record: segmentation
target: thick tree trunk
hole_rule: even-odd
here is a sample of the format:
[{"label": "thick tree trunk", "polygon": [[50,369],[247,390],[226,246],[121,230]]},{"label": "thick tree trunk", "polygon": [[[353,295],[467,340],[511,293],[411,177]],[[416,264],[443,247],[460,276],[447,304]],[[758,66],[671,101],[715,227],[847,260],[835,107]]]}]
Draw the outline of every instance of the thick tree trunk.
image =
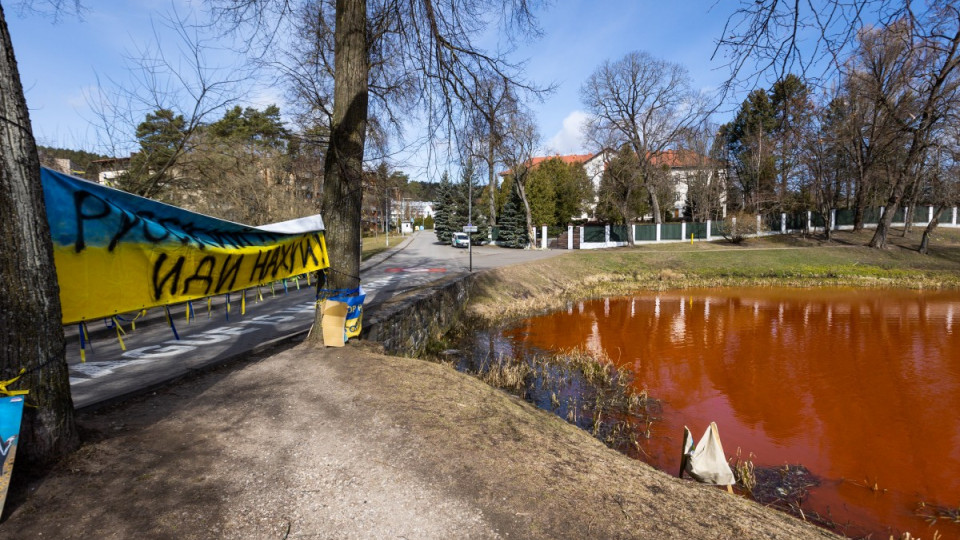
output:
[{"label": "thick tree trunk", "polygon": [[44,205],[39,160],[10,38],[3,11],[0,6],[0,217],[0,242],[5,253],[0,259],[0,380],[12,379],[23,369],[26,373],[9,388],[30,390],[25,403],[36,406],[25,408],[17,460],[29,466],[45,465],[63,456],[78,445],[66,360],[61,308],[53,258],[52,243]]},{"label": "thick tree trunk", "polygon": [[929,243],[929,239],[939,224],[939,217],[945,206],[940,204],[936,209],[932,220],[928,224],[923,233],[919,249],[919,253],[926,255],[928,253]]},{"label": "thick tree trunk", "polygon": [[904,175],[901,171],[898,176],[887,202],[883,215],[879,221],[874,235],[868,245],[869,247],[881,249],[886,248],[887,240],[893,217],[898,210],[904,194]]},{"label": "thick tree trunk", "polygon": [[875,233],[867,246],[880,249],[886,248],[888,232],[891,226],[893,216],[898,209],[899,197],[891,196],[888,200],[888,205],[885,207],[883,216],[879,220]]},{"label": "thick tree trunk", "polygon": [[[359,284],[363,161],[368,115],[368,84],[369,64],[366,29],[366,0],[336,0],[334,107],[329,145],[325,157],[322,214],[324,220],[326,241],[331,267],[325,287],[335,289],[356,288]],[[322,340],[322,332],[313,332],[314,339]],[[318,309],[317,322],[321,320],[322,314]]]},{"label": "thick tree trunk", "polygon": [[649,196],[651,203],[652,212],[654,217],[654,221],[657,225],[662,222],[662,218],[661,213],[659,202],[654,188],[648,181],[645,186]]}]

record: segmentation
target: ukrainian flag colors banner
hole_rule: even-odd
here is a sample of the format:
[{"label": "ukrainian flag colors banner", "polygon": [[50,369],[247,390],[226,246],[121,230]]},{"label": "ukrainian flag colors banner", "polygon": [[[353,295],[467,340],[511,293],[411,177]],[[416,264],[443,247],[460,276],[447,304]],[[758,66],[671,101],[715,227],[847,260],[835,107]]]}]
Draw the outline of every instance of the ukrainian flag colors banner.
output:
[{"label": "ukrainian flag colors banner", "polygon": [[329,267],[320,217],[256,228],[198,214],[43,168],[41,174],[59,284],[64,324],[111,316],[122,313],[235,291]]}]

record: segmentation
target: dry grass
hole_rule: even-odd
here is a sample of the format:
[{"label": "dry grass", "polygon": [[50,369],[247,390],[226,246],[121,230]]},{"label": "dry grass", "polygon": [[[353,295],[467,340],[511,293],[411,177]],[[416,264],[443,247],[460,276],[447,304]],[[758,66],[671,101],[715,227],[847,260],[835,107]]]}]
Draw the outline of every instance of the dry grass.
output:
[{"label": "dry grass", "polygon": [[525,362],[491,362],[487,369],[475,373],[476,376],[489,385],[516,393],[523,391],[533,373],[533,369]]},{"label": "dry grass", "polygon": [[741,454],[741,448],[738,447],[734,458],[731,458],[731,467],[738,486],[744,490],[747,494],[752,494],[757,482],[755,472],[755,468],[752,460],[755,456],[751,453],[744,459]]},{"label": "dry grass", "polygon": [[[387,237],[383,234],[374,236],[367,236],[362,238],[361,253],[361,261],[365,260],[390,248],[386,244]],[[390,246],[396,246],[404,238],[391,234],[390,237]]]},{"label": "dry grass", "polygon": [[938,521],[945,521],[960,524],[960,504],[956,507],[942,506],[922,501],[918,503],[915,513],[927,521],[931,526],[935,525]]},{"label": "dry grass", "polygon": [[618,368],[606,354],[593,352],[581,347],[554,354],[539,354],[532,357],[500,357],[481,362],[477,368],[465,370],[490,385],[531,401],[587,431],[610,447],[625,452],[640,452],[640,439],[650,437],[650,426],[660,411],[659,402],[649,397],[646,390],[638,391],[633,387],[633,373],[626,367]]},{"label": "dry grass", "polygon": [[[889,536],[890,540],[922,540],[922,538],[914,536],[908,532],[903,532],[900,536],[895,538],[893,535]],[[932,536],[931,535],[932,540],[940,540],[943,538],[939,531],[933,531]]]}]

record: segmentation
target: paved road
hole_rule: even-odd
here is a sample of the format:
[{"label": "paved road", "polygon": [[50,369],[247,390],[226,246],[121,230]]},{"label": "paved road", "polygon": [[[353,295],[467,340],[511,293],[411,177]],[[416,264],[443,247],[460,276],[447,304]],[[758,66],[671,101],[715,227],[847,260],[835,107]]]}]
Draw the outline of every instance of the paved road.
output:
[{"label": "paved road", "polygon": [[[164,317],[154,316],[138,322],[136,331],[131,331],[129,323],[123,325],[126,332],[122,337],[126,350],[122,349],[114,331],[99,323],[90,323],[91,341],[86,348],[86,363],[81,362],[79,339],[75,327],[67,328],[67,353],[74,404],[79,408],[100,404],[158,386],[178,377],[305,332],[314,320],[314,289],[301,280],[299,289],[291,282],[285,292],[282,287],[264,288],[262,300],[247,293],[245,314],[241,315],[239,295],[233,294],[228,314],[223,297],[216,299],[209,314],[205,302],[194,303],[195,318],[187,324],[184,305],[171,309],[174,330]],[[438,243],[432,231],[423,231],[408,238],[397,247],[364,263],[360,276],[366,293],[365,311],[372,312],[383,302],[395,295],[438,279],[468,272],[468,251]],[[482,245],[473,249],[474,271],[557,255],[557,251],[511,250]]]}]

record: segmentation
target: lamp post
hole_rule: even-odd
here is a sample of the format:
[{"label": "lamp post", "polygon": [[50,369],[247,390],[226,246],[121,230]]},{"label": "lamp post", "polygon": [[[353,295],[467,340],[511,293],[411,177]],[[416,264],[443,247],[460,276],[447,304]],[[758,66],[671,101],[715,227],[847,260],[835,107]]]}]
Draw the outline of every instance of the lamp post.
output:
[{"label": "lamp post", "polygon": [[[393,189],[395,197],[397,201],[397,204],[401,206],[400,211],[398,215],[398,235],[402,236],[402,230],[400,222],[402,217],[403,208],[402,207],[402,200],[400,196],[399,188],[395,187]],[[390,217],[392,221],[392,212]]]}]

